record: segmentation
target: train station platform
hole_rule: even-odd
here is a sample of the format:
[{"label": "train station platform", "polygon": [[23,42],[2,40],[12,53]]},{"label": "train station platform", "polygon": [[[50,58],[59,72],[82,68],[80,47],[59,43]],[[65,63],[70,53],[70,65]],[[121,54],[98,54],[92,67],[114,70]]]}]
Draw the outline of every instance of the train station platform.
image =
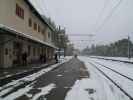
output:
[{"label": "train station platform", "polygon": [[45,63],[42,63],[30,64],[23,66],[19,66],[8,68],[1,68],[0,71],[0,79],[1,79],[13,76],[14,75],[18,74],[18,75],[22,73],[26,73],[27,72],[35,69],[39,69],[44,68],[56,63],[56,61],[54,60],[50,61],[49,61]]}]

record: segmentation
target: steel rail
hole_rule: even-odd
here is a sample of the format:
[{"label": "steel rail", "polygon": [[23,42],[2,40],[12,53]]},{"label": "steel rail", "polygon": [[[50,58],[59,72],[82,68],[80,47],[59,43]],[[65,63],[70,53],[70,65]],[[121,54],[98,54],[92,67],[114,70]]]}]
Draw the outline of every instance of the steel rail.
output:
[{"label": "steel rail", "polygon": [[124,77],[130,80],[131,81],[133,81],[133,79],[117,71],[106,66],[98,62],[94,61],[92,62],[94,62],[100,65],[102,65],[100,66],[108,69]]},{"label": "steel rail", "polygon": [[109,80],[118,88],[119,88],[121,92],[122,92],[131,100],[133,100],[133,97],[129,94],[122,88],[120,87],[122,86],[120,86],[113,80],[100,69],[94,64],[90,62],[89,63],[93,66],[103,75]]}]

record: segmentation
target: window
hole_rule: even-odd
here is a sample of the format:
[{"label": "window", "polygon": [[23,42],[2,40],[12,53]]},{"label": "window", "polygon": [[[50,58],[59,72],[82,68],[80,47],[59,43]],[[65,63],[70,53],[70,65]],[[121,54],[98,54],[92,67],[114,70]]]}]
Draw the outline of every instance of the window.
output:
[{"label": "window", "polygon": [[29,18],[29,27],[32,27],[32,20],[33,19]]},{"label": "window", "polygon": [[40,32],[40,26],[38,24],[38,32]]},{"label": "window", "polygon": [[23,19],[24,19],[24,9],[22,8],[17,4],[16,5],[16,15]]},{"label": "window", "polygon": [[38,24],[34,23],[34,30],[37,30],[37,25]]}]

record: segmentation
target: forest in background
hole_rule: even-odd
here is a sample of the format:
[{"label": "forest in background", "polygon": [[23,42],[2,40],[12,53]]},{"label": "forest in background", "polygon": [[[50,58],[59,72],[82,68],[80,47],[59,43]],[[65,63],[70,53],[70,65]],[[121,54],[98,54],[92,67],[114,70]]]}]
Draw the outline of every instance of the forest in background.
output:
[{"label": "forest in background", "polygon": [[86,48],[82,50],[82,54],[85,55],[91,55],[100,56],[104,56],[119,57],[130,57],[128,56],[133,57],[133,42],[132,42],[128,39],[122,39],[120,40],[119,40],[113,43],[106,45],[93,45],[89,48],[90,47],[86,47]]}]

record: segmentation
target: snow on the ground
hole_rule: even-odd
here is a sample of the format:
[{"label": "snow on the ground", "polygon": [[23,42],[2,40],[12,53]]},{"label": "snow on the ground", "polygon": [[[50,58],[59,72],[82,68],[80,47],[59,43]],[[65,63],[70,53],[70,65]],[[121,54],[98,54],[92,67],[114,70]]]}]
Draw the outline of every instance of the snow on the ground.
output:
[{"label": "snow on the ground", "polygon": [[[26,87],[19,90],[9,95],[4,98],[0,98],[0,100],[14,100],[23,95],[24,95],[24,94],[32,97],[33,96],[29,94],[26,92],[28,92],[33,88],[31,87],[33,86],[30,85],[26,86]],[[32,100],[39,100],[37,99],[41,96],[44,96],[49,93],[52,89],[56,87],[56,85],[51,83],[52,84],[50,84],[47,86],[40,88],[38,88],[42,91],[38,93],[34,96],[33,97]],[[45,100],[45,97],[42,98]]]},{"label": "snow on the ground", "polygon": [[[72,88],[67,94],[66,98],[64,99],[67,100],[129,100],[129,98],[123,94],[123,92],[119,91],[121,90],[117,88],[113,83],[100,73],[97,69],[92,66],[89,62],[90,61],[88,57],[78,57],[79,59],[85,63],[85,65],[87,68],[90,74],[90,78],[89,79],[87,78],[80,80],[76,81],[75,85]],[[92,94],[88,93],[91,92],[88,90],[94,90]]]},{"label": "snow on the ground", "polygon": [[44,87],[42,87],[40,88],[41,92],[40,92],[33,97],[32,100],[38,100],[40,96],[43,96],[43,100],[46,100],[45,95],[49,93],[53,88],[56,88],[56,85],[54,84],[49,84],[48,86]]},{"label": "snow on the ground", "polygon": [[[99,69],[100,68],[103,72],[104,70],[104,74],[105,73],[113,80],[120,86],[123,88],[121,89],[124,89],[129,95],[133,97],[133,84],[132,84],[133,82],[130,80],[112,71],[111,70],[101,66],[101,65],[98,64],[93,61],[96,61],[106,66],[119,72],[120,73],[124,74],[124,75],[133,79],[133,67],[132,69],[133,65],[133,64],[128,64],[117,62],[110,61],[106,60],[103,60],[99,59],[101,60],[95,59],[94,58],[92,62],[95,63],[96,67],[97,65]],[[92,59],[90,58],[89,60],[91,61]]]},{"label": "snow on the ground", "polygon": [[64,75],[59,74],[56,76],[61,77]]},{"label": "snow on the ground", "polygon": [[71,59],[72,59],[73,56],[69,56],[63,57],[65,56],[60,56],[60,58],[58,59],[60,63],[66,61],[67,59],[67,61]]},{"label": "snow on the ground", "polygon": [[51,66],[38,72],[28,76],[22,79],[23,80],[28,81],[32,81],[36,79],[42,75],[50,71],[55,68],[61,64],[65,62],[65,61]]},{"label": "snow on the ground", "polygon": [[126,57],[107,57],[105,58],[117,60],[126,61],[133,62],[133,58],[130,58],[130,59]]},{"label": "snow on the ground", "polygon": [[4,98],[0,98],[0,100],[14,100],[19,97],[23,95],[27,92],[31,90],[32,88],[33,87],[29,85],[27,86],[26,87],[19,90],[9,95]]},{"label": "snow on the ground", "polygon": [[73,56],[67,56],[64,58],[69,60],[73,58]]},{"label": "snow on the ground", "polygon": [[[8,96],[7,96],[7,98],[13,97],[12,98],[16,98],[19,97],[21,95],[25,94],[27,92],[30,91],[30,89],[32,89],[32,87],[30,85],[33,84],[36,79],[42,75],[50,71],[53,69],[66,62],[68,62],[71,59],[71,57],[66,58],[62,62],[53,65],[47,68],[45,68],[33,74],[17,80],[15,80],[13,82],[11,82],[1,87],[0,87],[0,100],[4,100],[3,98],[1,98],[3,95],[9,92],[15,88],[23,84],[23,83],[25,83],[25,82],[33,82],[31,84],[25,87],[25,88],[19,89],[19,91],[16,91],[16,92]],[[10,100],[10,99],[7,99],[5,98],[5,100]],[[13,99],[11,99],[11,100],[13,100]]]},{"label": "snow on the ground", "polygon": [[[0,88],[0,90],[3,90],[3,91],[0,92],[0,96],[2,96],[3,95],[3,92],[5,93],[7,93],[12,90],[13,88],[18,87],[19,85],[23,84],[24,82],[33,81],[42,75],[45,74],[46,72],[51,71],[52,69],[56,68],[59,64],[52,65],[51,67],[43,69],[40,71],[33,74],[25,77],[26,77],[19,79],[9,83],[6,85]],[[4,89],[4,90],[3,89]],[[5,92],[6,91],[6,92]]]},{"label": "snow on the ground", "polygon": [[92,56],[90,57],[95,57],[108,59],[118,60],[123,61],[133,62],[133,58],[130,58],[130,59],[127,57],[112,57],[100,56]]},{"label": "snow on the ground", "polygon": [[103,73],[105,73],[113,80],[120,86],[129,94],[133,97],[133,82],[126,78],[122,76],[117,74],[118,73],[113,72],[110,70],[103,67],[100,67],[100,65],[96,65],[103,71],[105,72]]},{"label": "snow on the ground", "polygon": [[96,81],[91,79],[85,78],[87,79],[77,80],[71,90],[68,92],[66,97],[65,100],[98,100],[98,91],[97,90],[98,86]]},{"label": "snow on the ground", "polygon": [[[75,85],[72,88],[67,94],[66,98],[64,99],[67,100],[115,100],[112,95],[113,95],[113,94],[109,88],[108,84],[106,84],[105,80],[102,78],[100,76],[92,66],[91,68],[91,66],[88,62],[88,57],[78,57],[79,59],[85,63],[86,69],[87,67],[89,74],[90,72],[90,78],[86,78],[81,80],[76,81]],[[112,99],[108,99],[107,96],[108,95],[112,96]],[[93,89],[93,93],[89,93],[91,89],[92,91]],[[108,91],[105,90],[107,89]]]},{"label": "snow on the ground", "polygon": [[108,67],[121,73],[131,78],[133,78],[133,64],[124,63],[122,62],[117,62],[108,60],[100,59],[90,58],[87,60],[90,60],[98,62],[101,64],[102,64]]}]

